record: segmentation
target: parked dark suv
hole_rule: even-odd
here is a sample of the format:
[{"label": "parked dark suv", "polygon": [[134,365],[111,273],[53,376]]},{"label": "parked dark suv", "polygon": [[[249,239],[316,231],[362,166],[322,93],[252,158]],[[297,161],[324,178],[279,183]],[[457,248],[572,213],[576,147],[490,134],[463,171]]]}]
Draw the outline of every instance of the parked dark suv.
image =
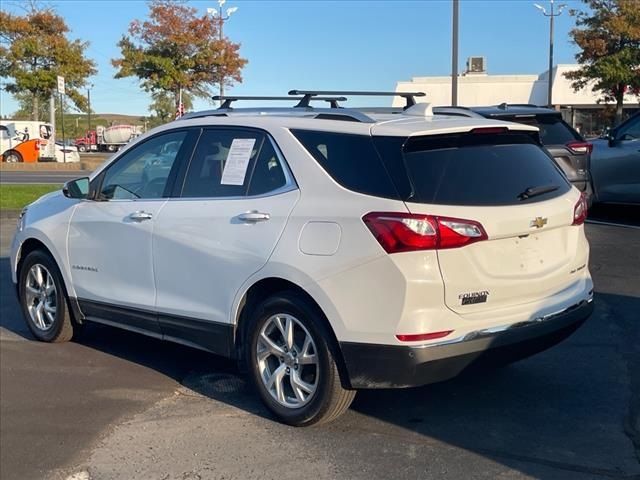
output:
[{"label": "parked dark suv", "polygon": [[600,138],[591,140],[594,146],[591,173],[595,201],[605,203],[640,204],[640,114],[636,114]]},{"label": "parked dark suv", "polygon": [[591,203],[592,189],[590,171],[590,155],[593,147],[581,135],[562,119],[560,112],[552,109],[530,105],[508,105],[504,103],[498,106],[476,107],[435,107],[433,113],[460,116],[479,117],[515,122],[539,127],[541,141],[554,158],[574,186],[586,193],[589,203]]}]

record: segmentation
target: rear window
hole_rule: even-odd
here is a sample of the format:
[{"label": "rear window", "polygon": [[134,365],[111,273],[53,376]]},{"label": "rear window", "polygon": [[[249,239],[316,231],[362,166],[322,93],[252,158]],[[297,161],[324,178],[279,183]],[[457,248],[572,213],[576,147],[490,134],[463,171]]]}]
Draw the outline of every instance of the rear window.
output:
[{"label": "rear window", "polygon": [[540,136],[541,140],[544,145],[564,145],[573,141],[583,141],[579,134],[575,131],[558,116],[552,115],[539,115],[529,118],[504,118],[508,120],[515,122],[534,126],[540,128]]},{"label": "rear window", "polygon": [[[570,185],[552,159],[535,143],[535,139],[528,134],[512,133],[499,134],[458,134],[411,138],[402,146],[402,139],[391,137],[374,137],[374,141],[404,200],[419,203],[474,206],[481,205],[512,205],[545,200],[564,194],[570,189]],[[544,193],[540,190],[551,190]]]},{"label": "rear window", "polygon": [[292,133],[328,174],[340,185],[350,190],[361,193],[386,198],[399,199],[398,193],[377,153],[371,136],[335,133],[330,132],[291,129]]}]

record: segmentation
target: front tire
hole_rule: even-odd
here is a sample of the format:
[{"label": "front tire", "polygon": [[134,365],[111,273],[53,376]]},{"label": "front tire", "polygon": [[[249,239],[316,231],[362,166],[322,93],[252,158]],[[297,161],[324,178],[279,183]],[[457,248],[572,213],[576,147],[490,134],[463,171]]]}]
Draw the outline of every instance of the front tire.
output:
[{"label": "front tire", "polygon": [[318,311],[309,301],[294,292],[282,292],[267,299],[253,310],[249,323],[246,353],[252,381],[266,406],[284,423],[295,426],[305,426],[332,421],[348,409],[357,392],[342,387],[331,340]]},{"label": "front tire", "polygon": [[73,336],[74,328],[68,306],[66,292],[61,274],[55,262],[49,254],[37,250],[28,254],[22,263],[19,274],[19,294],[21,307],[28,327],[32,334],[40,341],[56,343],[69,341]]},{"label": "front tire", "polygon": [[4,161],[7,163],[21,163],[23,162],[23,158],[21,154],[17,151],[13,150],[10,150],[4,154]]}]

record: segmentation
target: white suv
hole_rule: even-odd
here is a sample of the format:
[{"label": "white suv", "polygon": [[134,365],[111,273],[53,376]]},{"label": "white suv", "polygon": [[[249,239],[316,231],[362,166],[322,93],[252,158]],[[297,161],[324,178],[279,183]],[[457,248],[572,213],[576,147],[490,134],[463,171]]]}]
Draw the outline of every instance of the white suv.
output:
[{"label": "white suv", "polygon": [[402,113],[373,115],[342,108],[311,108],[308,101],[337,92],[304,92],[298,108],[240,109],[227,108],[194,114],[156,129],[132,142],[89,178],[77,180],[29,205],[21,216],[12,247],[11,266],[27,325],[38,340],[52,342],[69,340],[78,326],[88,321],[112,325],[235,358],[248,371],[263,401],[280,420],[296,426],[334,419],[348,408],[357,389],[409,387],[445,380],[474,367],[507,363],[547,348],[570,335],[592,312],[593,285],[587,268],[589,248],[584,232],[585,201],[542,147],[535,127],[484,119],[432,116],[428,104],[414,104],[413,94],[404,94],[409,105]]}]

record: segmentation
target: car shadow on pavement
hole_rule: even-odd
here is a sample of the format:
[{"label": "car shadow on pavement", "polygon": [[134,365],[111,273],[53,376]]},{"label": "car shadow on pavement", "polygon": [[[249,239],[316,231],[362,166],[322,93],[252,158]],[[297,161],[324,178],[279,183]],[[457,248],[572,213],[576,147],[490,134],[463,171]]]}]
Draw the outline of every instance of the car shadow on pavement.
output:
[{"label": "car shadow on pavement", "polygon": [[[541,479],[540,468],[560,472],[556,478],[574,478],[561,474],[609,478],[622,478],[640,475],[640,466],[629,440],[620,432],[626,428],[628,437],[634,437],[639,448],[640,378],[640,323],[636,321],[640,306],[640,298],[608,294],[596,294],[596,312],[583,327],[563,343],[545,352],[507,367],[488,371],[475,371],[444,383],[406,390],[372,390],[359,392],[349,412],[336,423],[316,428],[330,435],[349,429],[369,438],[371,434],[392,436],[400,443],[424,445],[431,441],[444,442]],[[273,421],[272,417],[249,386],[232,361],[204,352],[105,326],[90,324],[85,327],[74,342],[155,370],[173,379],[185,387],[202,395]],[[32,338],[24,324],[11,286],[3,282],[0,326],[25,338]],[[8,271],[8,259],[2,257],[0,264],[3,281]],[[363,446],[363,450],[373,451],[374,446]]]}]

